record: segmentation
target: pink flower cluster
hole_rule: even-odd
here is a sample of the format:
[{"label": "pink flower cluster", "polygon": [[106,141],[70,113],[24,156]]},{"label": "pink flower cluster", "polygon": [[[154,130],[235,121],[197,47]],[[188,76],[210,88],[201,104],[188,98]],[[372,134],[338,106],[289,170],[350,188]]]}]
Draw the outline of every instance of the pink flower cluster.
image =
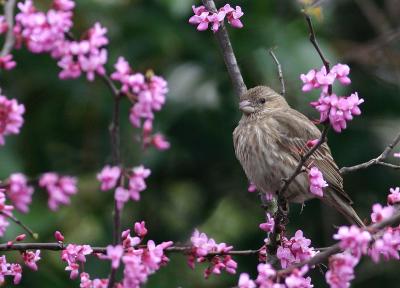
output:
[{"label": "pink flower cluster", "polygon": [[371,217],[372,223],[377,223],[392,216],[395,210],[394,209],[392,206],[388,206],[382,207],[382,205],[380,204],[374,204],[372,207],[373,212],[371,213]]},{"label": "pink flower cluster", "polygon": [[0,214],[0,237],[4,236],[4,234],[6,230],[9,225],[8,219],[7,215],[8,215],[12,216],[12,212],[14,208],[12,205],[7,205],[6,202],[6,195],[4,194],[4,190],[0,190],[0,212],[1,210],[2,214]]},{"label": "pink flower cluster", "polygon": [[[108,279],[95,279],[91,280],[89,274],[85,272],[82,272],[80,275],[80,288],[107,288],[108,286]],[[122,288],[122,286],[118,284],[116,284],[115,287],[118,288]]]},{"label": "pink flower cluster", "polygon": [[140,222],[135,222],[134,229],[136,236],[132,237],[130,234],[130,229],[126,230],[122,233],[122,246],[107,248],[107,258],[111,260],[113,267],[118,267],[120,259],[124,265],[124,278],[121,287],[126,287],[139,288],[143,284],[147,282],[148,276],[156,272],[162,266],[166,264],[169,260],[164,254],[164,250],[174,243],[170,241],[156,245],[153,240],[149,240],[146,245],[146,247],[140,248],[135,247],[140,244],[147,233],[144,221]]},{"label": "pink flower cluster", "polygon": [[371,247],[369,251],[369,255],[374,262],[379,262],[380,258],[382,257],[386,260],[394,259],[398,260],[400,259],[399,255],[400,247],[400,226],[393,228],[390,227],[386,229],[384,233],[379,239],[375,240]]},{"label": "pink flower cluster", "polygon": [[315,195],[319,197],[323,197],[323,188],[324,188],[328,186],[327,182],[324,180],[322,172],[316,167],[312,167],[309,172],[308,175],[310,186],[310,192]]},{"label": "pink flower cluster", "polygon": [[0,256],[0,285],[3,285],[5,281],[5,276],[13,276],[13,281],[14,285],[16,285],[20,283],[22,276],[22,268],[20,264],[8,263],[6,259],[6,256],[2,255],[4,256]]},{"label": "pink flower cluster", "polygon": [[305,278],[304,276],[308,271],[308,267],[304,266],[301,270],[297,269],[294,269],[291,274],[287,276],[284,280],[284,284],[277,282],[277,274],[276,272],[269,263],[260,263],[257,268],[258,272],[258,276],[255,281],[251,280],[247,273],[242,273],[240,276],[238,286],[240,288],[257,288],[255,287],[264,288],[312,288],[311,279],[310,277]]},{"label": "pink flower cluster", "polygon": [[7,32],[8,30],[8,25],[6,20],[4,16],[2,15],[0,15],[0,34],[3,34]]},{"label": "pink flower cluster", "polygon": [[331,288],[346,288],[350,287],[350,281],[354,279],[354,267],[358,264],[359,260],[358,258],[348,253],[341,253],[333,255],[329,259],[329,269],[325,275],[326,280],[328,284],[329,284]]},{"label": "pink flower cluster", "polygon": [[130,199],[134,201],[140,201],[140,192],[144,191],[146,187],[145,179],[151,174],[150,170],[145,168],[141,165],[142,166],[134,167],[129,173],[129,179],[128,188],[125,188],[123,184],[117,184],[118,180],[121,176],[122,171],[119,167],[113,166],[115,167],[105,166],[97,176],[97,178],[101,183],[101,190],[108,190],[113,189],[118,186],[115,190],[114,196],[116,201],[117,201],[118,209],[122,209],[125,203]]},{"label": "pink flower cluster", "polygon": [[[228,246],[224,243],[216,243],[214,239],[208,237],[205,233],[201,233],[197,230],[195,230],[191,238],[192,250],[188,258],[188,264],[193,270],[195,266],[195,262],[200,263],[204,262],[209,261],[209,267],[205,270],[204,275],[207,279],[211,274],[215,274],[219,275],[224,270],[232,275],[236,273],[237,264],[230,255],[222,255],[232,250],[233,246]],[[218,253],[219,255],[214,256],[210,259],[211,258],[206,256],[210,253]]]},{"label": "pink flower cluster", "polygon": [[105,35],[107,30],[97,22],[85,35],[81,40],[77,41],[70,40],[66,37],[73,25],[72,19],[73,15],[72,11],[75,5],[74,1],[68,0],[53,0],[53,8],[45,12],[38,11],[31,0],[27,0],[23,3],[19,3],[18,7],[20,11],[16,16],[16,25],[14,30],[19,43],[25,43],[29,51],[36,53],[50,53],[52,57],[58,60],[58,65],[62,70],[59,75],[60,79],[76,78],[80,76],[82,72],[87,73],[87,79],[91,81],[94,80],[95,74],[104,75],[105,71],[104,65],[107,63],[107,51],[103,47],[108,44],[108,40]]},{"label": "pink flower cluster", "polygon": [[6,192],[8,197],[12,202],[17,210],[26,214],[29,210],[29,206],[32,201],[32,195],[34,191],[33,187],[28,185],[28,181],[25,175],[19,173],[11,174],[9,178]]},{"label": "pink flower cluster", "polygon": [[147,148],[148,146],[152,146],[161,151],[166,150],[170,148],[170,143],[166,140],[164,135],[160,133],[158,133],[152,134],[153,127],[152,126],[152,120],[146,119],[143,125],[143,144],[144,148]]},{"label": "pink flower cluster", "polygon": [[19,104],[16,99],[9,99],[2,95],[0,95],[0,145],[4,145],[5,141],[4,137],[8,135],[15,134],[19,134],[21,128],[23,124],[24,120],[22,116],[25,112],[25,108],[23,104]]},{"label": "pink flower cluster", "polygon": [[130,111],[130,122],[136,127],[141,127],[141,119],[152,121],[154,118],[154,111],[160,111],[165,102],[165,98],[168,91],[168,86],[166,81],[162,77],[157,76],[150,72],[145,75],[138,72],[134,73],[128,62],[123,57],[119,57],[117,62],[114,66],[116,71],[111,76],[112,79],[122,83],[121,92],[127,95],[131,100],[134,103]]},{"label": "pink flower cluster", "polygon": [[62,251],[61,257],[62,261],[67,262],[68,265],[65,269],[66,271],[70,271],[70,278],[72,279],[76,279],[79,275],[79,263],[85,263],[86,261],[86,256],[92,253],[93,252],[92,248],[88,245],[84,245],[68,244],[68,245],[65,250]]},{"label": "pink flower cluster", "polygon": [[219,28],[224,21],[226,17],[228,22],[233,28],[242,28],[243,24],[240,19],[244,14],[240,6],[236,6],[236,9],[232,8],[229,4],[227,4],[221,8],[215,13],[208,11],[206,7],[204,6],[195,7],[193,4],[192,8],[194,15],[189,19],[189,23],[193,25],[197,25],[197,31],[204,31],[208,29],[211,24],[211,29],[214,33],[218,31]]},{"label": "pink flower cluster", "polygon": [[264,231],[269,233],[274,231],[275,223],[275,221],[273,217],[271,217],[270,213],[268,213],[266,214],[267,218],[267,221],[265,223],[261,223],[258,227]]},{"label": "pink flower cluster", "polygon": [[372,239],[370,233],[354,225],[350,227],[345,226],[339,227],[337,234],[334,235],[333,238],[340,241],[340,248],[348,250],[356,257],[361,257],[362,254],[366,254],[369,246],[369,244]]},{"label": "pink flower cluster", "polygon": [[48,205],[50,209],[54,211],[58,210],[60,205],[66,205],[70,204],[70,197],[77,193],[77,182],[76,178],[69,176],[61,176],[56,173],[52,172],[42,174],[39,180],[39,186],[47,190],[49,196],[48,201]]},{"label": "pink flower cluster", "polygon": [[21,253],[24,262],[26,266],[33,270],[36,271],[38,270],[37,262],[41,259],[40,254],[40,250],[36,250],[36,252],[29,251],[25,251]]},{"label": "pink flower cluster", "polygon": [[350,69],[348,65],[340,64],[335,64],[327,74],[327,72],[324,66],[318,71],[314,69],[310,70],[307,74],[301,74],[300,78],[304,84],[302,88],[303,92],[308,92],[314,89],[322,89],[319,100],[311,103],[311,105],[319,111],[320,115],[320,122],[324,122],[328,120],[336,132],[340,132],[347,127],[347,122],[353,119],[353,115],[360,115],[361,113],[359,106],[365,101],[358,97],[358,93],[356,92],[347,97],[338,96],[335,94],[329,94],[329,87],[337,80],[343,85],[348,85],[352,82],[349,77]]},{"label": "pink flower cluster", "polygon": [[395,187],[397,188],[390,188],[390,193],[387,198],[387,202],[389,205],[393,205],[398,204],[400,203],[400,187]]},{"label": "pink flower cluster", "polygon": [[309,247],[311,244],[311,240],[304,237],[302,231],[298,230],[293,237],[289,240],[285,237],[282,238],[281,244],[278,248],[277,253],[277,258],[280,260],[282,268],[286,268],[291,265],[295,263],[299,263],[303,261],[307,260],[312,257],[317,253],[313,247]]},{"label": "pink flower cluster", "polygon": [[0,69],[9,70],[11,70],[16,67],[16,63],[13,59],[13,55],[12,54],[8,54],[4,56],[1,56],[0,59]]}]

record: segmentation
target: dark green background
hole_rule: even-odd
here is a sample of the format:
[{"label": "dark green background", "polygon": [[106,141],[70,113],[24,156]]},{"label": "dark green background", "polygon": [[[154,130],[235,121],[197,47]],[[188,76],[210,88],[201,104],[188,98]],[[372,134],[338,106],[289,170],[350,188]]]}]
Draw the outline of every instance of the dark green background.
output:
[{"label": "dark green background", "polygon": [[[131,127],[128,118],[129,104],[124,100],[122,112],[122,149],[124,163],[128,166],[144,164],[153,170],[141,202],[127,204],[123,214],[123,228],[131,228],[134,221],[145,220],[150,231],[149,237],[157,241],[170,240],[184,244],[196,227],[221,242],[232,244],[237,249],[257,248],[263,243],[264,233],[257,228],[264,217],[256,194],[247,193],[247,181],[234,155],[231,134],[240,116],[235,97],[216,43],[211,32],[199,32],[187,23],[193,2],[186,0],[145,0],[139,1],[117,0],[79,0],[77,4],[74,31],[77,35],[98,21],[109,28],[109,71],[119,55],[125,56],[135,70],[144,71],[149,68],[166,77],[170,87],[166,106],[156,117],[155,128],[166,134],[173,147],[166,152],[142,151],[135,140],[139,131]],[[26,105],[25,123],[20,135],[8,137],[6,145],[0,149],[0,177],[4,179],[12,172],[20,171],[32,177],[48,170],[79,176],[79,195],[72,197],[72,204],[55,213],[48,210],[46,192],[37,189],[29,215],[16,214],[40,234],[40,241],[53,241],[52,235],[55,230],[62,230],[68,242],[89,243],[93,245],[107,245],[112,239],[112,192],[99,192],[95,175],[110,159],[110,142],[107,128],[111,118],[112,98],[108,89],[100,79],[90,84],[83,76],[77,80],[60,81],[56,64],[48,55],[33,55],[22,49],[14,53],[18,65],[15,70],[1,73],[1,85],[5,95],[16,98]],[[352,86],[345,89],[334,87],[338,94],[356,91],[366,100],[362,107],[363,114],[355,119],[342,134],[329,133],[329,143],[339,166],[356,164],[378,155],[399,129],[400,101],[399,89],[400,65],[399,42],[396,38],[388,44],[378,37],[388,38],[378,33],[354,2],[342,0],[325,6],[323,22],[314,21],[321,46],[333,64],[340,61],[351,65]],[[279,90],[276,68],[266,50],[273,46],[283,67],[289,103],[313,119],[318,117],[308,103],[317,96],[302,93],[299,74],[321,65],[320,60],[309,42],[306,24],[295,1],[283,0],[252,0],[248,1],[232,1],[231,4],[240,4],[245,12],[243,29],[229,31],[247,85],[268,84]],[[146,287],[230,287],[236,284],[240,272],[248,271],[255,278],[257,257],[238,257],[238,276],[213,276],[207,281],[201,276],[206,266],[198,265],[195,271],[188,269],[184,256],[172,255],[170,264],[151,277]],[[345,187],[354,200],[356,209],[364,219],[369,216],[371,204],[378,202],[384,203],[389,188],[399,184],[399,173],[378,166],[345,177]],[[333,243],[331,237],[335,226],[345,222],[335,212],[314,200],[307,203],[301,214],[299,205],[292,206],[288,234],[292,235],[298,228],[303,230],[317,248]],[[57,252],[43,252],[39,272],[34,273],[25,268],[21,287],[79,287],[78,282],[71,282]],[[375,265],[366,259],[358,267],[354,287],[368,287],[397,286],[399,279],[399,264],[392,262]],[[86,269],[92,276],[103,277],[108,276],[109,263],[89,257]],[[384,31],[389,31],[399,24],[398,9],[390,9],[387,4],[397,1],[376,2],[391,26]],[[327,287],[317,268],[312,274],[315,287]],[[11,239],[22,231],[12,224],[2,242]],[[7,257],[12,257],[18,253],[7,253]]]}]

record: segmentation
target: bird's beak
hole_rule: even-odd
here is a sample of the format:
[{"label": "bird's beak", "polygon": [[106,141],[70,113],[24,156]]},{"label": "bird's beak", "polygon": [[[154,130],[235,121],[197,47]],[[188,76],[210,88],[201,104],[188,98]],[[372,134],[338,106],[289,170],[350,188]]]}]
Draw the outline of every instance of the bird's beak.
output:
[{"label": "bird's beak", "polygon": [[247,100],[244,100],[239,103],[239,109],[245,114],[250,114],[254,112],[255,112],[255,108],[253,107],[251,102]]}]

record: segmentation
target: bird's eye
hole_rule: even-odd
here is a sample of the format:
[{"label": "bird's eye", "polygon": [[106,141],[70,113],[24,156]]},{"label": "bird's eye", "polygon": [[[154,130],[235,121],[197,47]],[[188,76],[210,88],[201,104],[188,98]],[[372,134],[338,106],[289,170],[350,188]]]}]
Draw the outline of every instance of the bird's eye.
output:
[{"label": "bird's eye", "polygon": [[265,98],[261,98],[257,101],[261,104],[265,104],[266,100]]}]

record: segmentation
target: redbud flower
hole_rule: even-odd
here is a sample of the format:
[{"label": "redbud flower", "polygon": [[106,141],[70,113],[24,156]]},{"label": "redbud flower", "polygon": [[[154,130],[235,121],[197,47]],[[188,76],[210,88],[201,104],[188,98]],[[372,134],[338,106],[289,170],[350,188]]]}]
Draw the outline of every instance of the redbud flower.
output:
[{"label": "redbud flower", "polygon": [[323,196],[323,188],[327,187],[328,185],[326,181],[324,180],[322,172],[316,167],[312,167],[309,172],[308,174],[310,185],[310,192],[315,195],[321,197]]},{"label": "redbud flower", "polygon": [[275,223],[274,219],[268,212],[267,215],[267,220],[266,222],[259,225],[260,229],[262,229],[264,231],[269,233],[274,231],[274,227]]},{"label": "redbud flower", "polygon": [[122,187],[117,187],[115,191],[114,198],[116,201],[118,210],[120,210],[120,212],[123,208],[125,203],[129,200],[130,196],[130,191]]},{"label": "redbud flower", "polygon": [[117,269],[119,266],[121,257],[123,256],[124,250],[122,246],[120,245],[114,246],[110,245],[108,246],[107,247],[107,254],[106,258],[112,261],[112,267],[113,269]]},{"label": "redbud flower", "polygon": [[15,241],[22,241],[26,238],[26,234],[22,234],[18,235],[15,239]]},{"label": "redbud flower", "polygon": [[252,281],[247,273],[241,273],[239,278],[238,287],[239,288],[256,288],[256,285],[253,280]]},{"label": "redbud flower", "polygon": [[5,34],[3,33],[7,32],[8,28],[8,25],[6,20],[4,16],[2,15],[0,15],[0,34]]},{"label": "redbud flower", "polygon": [[39,180],[39,186],[46,189],[49,195],[48,204],[49,208],[54,211],[58,210],[59,205],[68,205],[70,202],[70,196],[77,193],[76,178],[68,176],[61,176],[56,173],[50,172],[42,174]]},{"label": "redbud flower", "polygon": [[0,57],[0,69],[8,70],[12,70],[16,65],[17,64],[14,60],[13,62],[13,55],[11,54],[7,54],[7,55]]},{"label": "redbud flower", "polygon": [[71,279],[74,279],[78,277],[79,273],[79,266],[78,262],[82,262],[80,263],[86,262],[86,258],[85,256],[90,254],[93,252],[92,248],[88,245],[83,245],[69,244],[66,248],[66,249],[62,251],[61,256],[62,261],[63,261],[67,262],[68,266],[64,269],[67,271],[71,271],[70,276]]},{"label": "redbud flower", "polygon": [[387,201],[389,205],[392,205],[400,203],[400,187],[395,187],[397,188],[390,188],[390,193],[387,198]]},{"label": "redbud flower", "polygon": [[141,238],[143,238],[147,235],[148,231],[145,226],[145,221],[140,221],[142,222],[136,222],[134,225],[134,230],[137,235]]},{"label": "redbud flower", "polygon": [[64,241],[64,237],[60,231],[55,231],[54,236],[56,240],[56,241],[61,242],[63,242]]},{"label": "redbud flower", "polygon": [[74,1],[70,0],[54,0],[53,3],[53,7],[57,10],[67,11],[72,10],[75,6],[75,5]]},{"label": "redbud flower", "polygon": [[28,185],[28,181],[25,175],[19,173],[15,173],[10,175],[8,182],[9,186],[8,187],[7,194],[9,198],[15,206],[15,208],[21,212],[26,213],[29,211],[29,206],[32,201],[32,195],[34,191],[33,187]]},{"label": "redbud flower", "polygon": [[379,239],[375,240],[369,252],[369,254],[374,262],[379,262],[381,255],[386,260],[393,259],[400,260],[399,254],[400,246],[400,232],[399,228],[394,228],[388,227],[384,233]]},{"label": "redbud flower", "polygon": [[256,184],[250,183],[248,187],[248,192],[252,192],[250,193],[255,192],[257,191],[257,187],[254,185]]},{"label": "redbud flower", "polygon": [[132,169],[132,173],[130,177],[129,178],[129,191],[131,199],[135,201],[139,201],[140,199],[140,192],[144,191],[147,187],[145,181],[145,180],[151,173],[150,169],[145,169],[143,165],[142,165]]},{"label": "redbud flower", "polygon": [[161,133],[155,133],[151,139],[151,144],[157,149],[163,151],[161,150],[166,150],[170,148],[170,143],[165,139],[164,135],[160,134]]},{"label": "redbud flower", "polygon": [[[80,288],[107,288],[108,286],[108,279],[100,279],[96,278],[92,280],[91,281],[90,276],[88,273],[84,272],[83,271],[80,275]],[[117,285],[117,287],[121,288],[122,286]]]},{"label": "redbud flower", "polygon": [[394,153],[393,156],[397,158],[400,158],[400,152],[396,153]]},{"label": "redbud flower", "polygon": [[336,79],[343,85],[349,85],[351,82],[350,78],[348,76],[350,72],[350,69],[348,65],[338,63],[332,67],[330,72],[336,74]]},{"label": "redbud flower", "polygon": [[243,27],[243,23],[240,20],[240,19],[244,14],[240,6],[236,6],[235,9],[231,8],[229,4],[227,4],[222,8],[224,8],[227,14],[227,19],[229,24],[234,28],[241,28]]},{"label": "redbud flower", "polygon": [[278,286],[275,284],[275,280],[274,279],[276,275],[276,271],[273,268],[269,263],[261,263],[257,265],[258,274],[257,278],[255,282],[259,285],[260,288],[267,288],[271,287],[276,288],[283,288],[284,286],[285,285]]},{"label": "redbud flower", "polygon": [[26,265],[31,269],[35,271],[39,270],[38,269],[36,262],[40,260],[40,250],[36,250],[36,252],[28,251],[22,252],[22,257],[25,264]]},{"label": "redbud flower", "polygon": [[16,285],[20,283],[22,276],[22,269],[21,265],[17,264],[11,264],[9,269],[11,270],[8,273],[8,275],[12,275],[14,277],[13,281],[14,285]]},{"label": "redbud flower", "polygon": [[382,205],[380,204],[374,204],[372,208],[373,210],[373,212],[371,214],[371,219],[373,223],[381,222],[383,220],[388,218],[392,216],[394,212],[394,208],[392,206],[388,206],[382,207]]},{"label": "redbud flower", "polygon": [[285,283],[287,288],[311,288],[315,286],[311,284],[311,278],[309,277],[305,278],[303,277],[308,271],[308,266],[304,266],[301,270],[298,269],[294,269],[291,274],[287,277],[286,276]]},{"label": "redbud flower", "polygon": [[361,257],[361,255],[366,253],[370,242],[372,238],[369,232],[363,230],[358,227],[354,225],[350,227],[344,226],[340,227],[337,233],[333,237],[333,239],[340,240],[340,247],[343,249],[348,249],[353,255],[357,257]]},{"label": "redbud flower", "polygon": [[193,25],[198,25],[197,28],[198,31],[203,31],[208,29],[209,22],[208,17],[210,12],[203,6],[195,7],[193,4],[192,9],[195,15],[193,16],[189,19],[189,23]]},{"label": "redbud flower", "polygon": [[358,264],[359,260],[358,258],[346,253],[341,253],[333,255],[329,259],[329,269],[325,275],[326,280],[328,284],[329,284],[331,288],[345,288],[350,287],[350,281],[354,279],[354,267]]},{"label": "redbud flower", "polygon": [[101,172],[97,174],[97,178],[101,183],[101,190],[104,191],[112,189],[116,187],[119,178],[121,174],[121,170],[118,166],[114,166],[112,167],[108,165],[103,168]]},{"label": "redbud flower", "polygon": [[299,263],[303,261],[307,260],[312,257],[317,253],[313,247],[309,247],[311,244],[311,240],[304,237],[302,230],[297,230],[294,237],[289,240],[285,237],[282,238],[282,244],[278,247],[277,254],[278,259],[280,259],[282,268],[286,268],[291,265],[295,263]]},{"label": "redbud flower", "polygon": [[4,145],[5,141],[4,137],[11,134],[19,134],[21,128],[24,120],[22,116],[25,111],[24,105],[20,104],[14,99],[9,99],[2,95],[0,95],[0,145]]},{"label": "redbud flower", "polygon": [[310,148],[311,148],[318,144],[319,140],[320,139],[314,139],[312,140],[308,140],[306,144],[307,147]]}]

